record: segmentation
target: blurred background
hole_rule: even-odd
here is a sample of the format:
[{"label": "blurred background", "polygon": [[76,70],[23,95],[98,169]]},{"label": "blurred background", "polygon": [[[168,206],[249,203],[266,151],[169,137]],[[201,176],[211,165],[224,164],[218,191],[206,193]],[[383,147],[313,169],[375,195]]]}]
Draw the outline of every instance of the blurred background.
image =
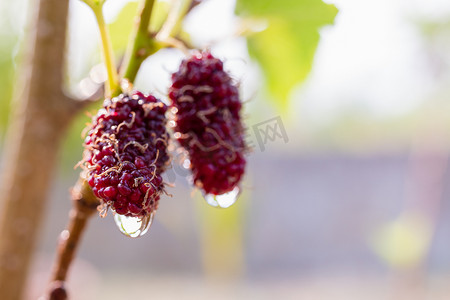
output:
[{"label": "blurred background", "polygon": [[[137,239],[126,238],[116,227],[111,213],[105,219],[95,218],[91,221],[68,281],[72,299],[276,299],[447,299],[450,292],[450,177],[448,170],[450,117],[450,2],[445,0],[326,0],[328,6],[317,0],[301,1],[306,9],[289,11],[289,31],[280,19],[296,1],[282,1],[288,9],[270,16],[261,9],[251,10],[253,1],[235,1],[207,0],[192,11],[183,24],[184,35],[196,46],[211,47],[214,54],[224,59],[226,67],[240,85],[245,109],[248,143],[253,147],[239,200],[227,210],[210,207],[198,192],[193,191],[188,182],[189,172],[178,165],[166,174],[166,180],[176,186],[168,190],[174,197],[162,199],[154,223],[146,235]],[[89,118],[83,115],[78,118],[67,136],[51,191],[51,199],[29,283],[28,298],[33,300],[44,291],[59,232],[65,227],[70,206],[68,190],[76,181],[79,170],[72,170],[82,153],[80,132]],[[78,94],[94,89],[91,78],[101,78],[99,39],[93,15],[83,3],[73,0],[71,4],[66,70],[67,91]],[[0,1],[0,152],[8,119],[15,77],[27,26],[28,0]],[[137,78],[136,87],[164,99],[171,77],[183,56],[179,50],[167,49],[146,60]],[[123,51],[136,2],[109,0],[105,8],[117,54]]]}]

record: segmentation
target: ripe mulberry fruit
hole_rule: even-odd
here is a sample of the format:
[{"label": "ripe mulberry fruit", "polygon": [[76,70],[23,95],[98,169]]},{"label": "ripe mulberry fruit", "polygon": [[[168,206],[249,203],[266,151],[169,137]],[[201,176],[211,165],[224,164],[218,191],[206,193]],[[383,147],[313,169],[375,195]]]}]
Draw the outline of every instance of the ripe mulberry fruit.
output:
[{"label": "ripe mulberry fruit", "polygon": [[168,107],[151,95],[144,95],[138,91],[130,95],[123,94],[112,99],[106,99],[103,106],[93,118],[92,124],[84,143],[85,150],[82,163],[86,172],[86,178],[94,193],[101,200],[105,207],[110,207],[118,214],[130,217],[143,217],[147,216],[157,209],[160,196],[164,190],[164,186],[161,174],[166,168],[169,162],[169,156],[167,152],[167,143],[169,136],[166,130],[166,120],[165,113]]},{"label": "ripe mulberry fruit", "polygon": [[215,57],[208,51],[196,53],[189,58],[182,61],[178,71],[172,74],[172,85],[169,90],[169,97],[172,101],[172,105],[175,109],[175,136],[181,145],[188,151],[195,185],[203,190],[206,194],[221,195],[234,189],[239,183],[244,172],[246,162],[244,155],[246,148],[243,136],[243,128],[240,115],[241,105],[238,89],[233,83],[231,78],[223,68],[223,62]]}]

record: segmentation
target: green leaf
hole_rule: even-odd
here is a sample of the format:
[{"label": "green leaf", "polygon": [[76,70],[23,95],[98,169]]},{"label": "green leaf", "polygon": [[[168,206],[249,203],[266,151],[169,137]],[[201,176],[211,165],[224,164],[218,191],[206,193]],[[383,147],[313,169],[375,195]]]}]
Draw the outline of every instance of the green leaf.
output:
[{"label": "green leaf", "polygon": [[241,16],[260,17],[274,17],[276,16],[293,20],[303,21],[307,21],[309,20],[326,24],[332,23],[337,11],[335,6],[327,4],[320,0],[280,0],[276,1],[270,0],[238,0],[236,6],[236,13]]},{"label": "green leaf", "polygon": [[277,108],[285,112],[288,108],[288,101],[291,90],[306,78],[311,69],[316,49],[320,38],[319,33],[320,28],[333,22],[338,10],[332,5],[326,4],[320,0],[280,0],[276,1],[264,0],[238,0],[236,6],[236,13],[242,17],[251,18],[262,18],[266,20],[268,25],[265,30],[248,36],[248,49],[251,56],[258,61],[266,78],[268,89],[276,101]]}]

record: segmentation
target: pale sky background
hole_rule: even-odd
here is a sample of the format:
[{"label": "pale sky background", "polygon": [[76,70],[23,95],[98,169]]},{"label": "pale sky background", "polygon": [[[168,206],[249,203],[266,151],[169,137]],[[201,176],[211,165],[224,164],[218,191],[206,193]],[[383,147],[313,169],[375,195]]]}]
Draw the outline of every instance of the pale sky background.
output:
[{"label": "pale sky background", "polygon": [[450,1],[429,1],[391,0],[370,1],[352,0],[338,0],[333,2],[340,10],[335,22],[335,26],[323,29],[321,42],[317,51],[314,68],[300,94],[304,101],[299,104],[301,109],[319,119],[325,119],[351,107],[371,112],[374,116],[385,117],[406,113],[418,107],[434,89],[432,74],[428,66],[428,58],[421,33],[415,22],[421,19],[434,20],[448,16],[450,12]]}]

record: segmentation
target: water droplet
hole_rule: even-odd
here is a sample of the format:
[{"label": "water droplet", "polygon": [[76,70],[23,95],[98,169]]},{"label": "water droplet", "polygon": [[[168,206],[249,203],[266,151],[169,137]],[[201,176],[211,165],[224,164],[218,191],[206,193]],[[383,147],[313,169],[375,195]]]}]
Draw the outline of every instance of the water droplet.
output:
[{"label": "water droplet", "polygon": [[192,162],[188,159],[185,159],[182,165],[185,169],[190,169],[191,163]]},{"label": "water droplet", "polygon": [[233,190],[227,193],[220,195],[216,195],[208,194],[204,195],[206,202],[210,205],[214,207],[224,208],[228,208],[229,207],[235,203],[239,195],[240,190],[236,186]]},{"label": "water droplet", "polygon": [[142,236],[148,231],[152,223],[154,215],[154,211],[152,213],[142,218],[136,217],[129,217],[121,215],[116,213],[114,217],[115,222],[120,231],[125,235],[133,238]]}]

